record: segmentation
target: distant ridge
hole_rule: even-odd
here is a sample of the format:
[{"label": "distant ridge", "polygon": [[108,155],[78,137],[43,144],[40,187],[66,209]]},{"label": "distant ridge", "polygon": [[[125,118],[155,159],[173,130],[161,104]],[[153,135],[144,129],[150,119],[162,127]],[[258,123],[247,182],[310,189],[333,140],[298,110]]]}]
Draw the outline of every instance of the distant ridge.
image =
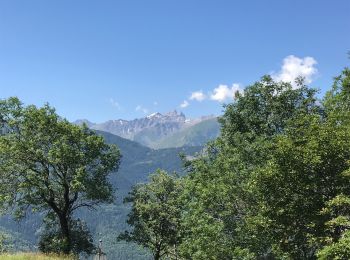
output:
[{"label": "distant ridge", "polygon": [[218,136],[220,127],[215,116],[206,116],[196,119],[187,119],[185,115],[175,110],[164,114],[158,113],[160,112],[153,113],[145,117],[132,120],[116,119],[118,120],[111,120],[101,123],[93,123],[86,119],[76,120],[74,123],[79,125],[86,124],[89,128],[106,132],[137,142],[145,146],[156,149],[186,146],[201,146],[210,140]]},{"label": "distant ridge", "polygon": [[206,119],[195,124],[191,126],[185,128],[173,134],[162,139],[156,144],[155,148],[168,148],[172,147],[195,146],[201,146],[205,145],[209,141],[214,139],[219,136],[220,130],[220,126],[217,118],[209,118],[211,119]]}]

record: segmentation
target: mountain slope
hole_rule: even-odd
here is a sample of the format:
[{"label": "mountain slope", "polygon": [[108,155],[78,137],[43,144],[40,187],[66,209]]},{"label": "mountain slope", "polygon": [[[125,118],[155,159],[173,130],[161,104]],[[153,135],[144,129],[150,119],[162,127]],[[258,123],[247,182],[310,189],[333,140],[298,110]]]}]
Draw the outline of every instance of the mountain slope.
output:
[{"label": "mountain slope", "polygon": [[136,140],[140,143],[149,146],[157,138],[161,138],[166,136],[179,130],[184,126],[186,122],[186,116],[182,113],[179,114],[176,110],[165,114],[154,113],[146,117],[142,118],[135,119],[130,121],[121,119],[115,120],[110,120],[103,123],[97,124],[92,123],[85,119],[75,121],[74,124],[81,124],[86,123],[88,127],[92,129],[97,130],[108,132],[130,140]]},{"label": "mountain slope", "polygon": [[143,145],[154,149],[175,147],[188,146],[195,146],[204,144],[211,139],[217,137],[220,128],[215,116],[209,116],[191,120],[192,119],[186,119],[185,114],[175,111],[164,114],[155,113],[143,118],[135,119],[130,121],[121,119],[117,120],[110,120],[106,122],[98,124],[91,123],[87,119],[74,121],[75,124],[81,124],[85,123],[88,127],[92,129],[111,133],[118,136],[137,142]]},{"label": "mountain slope", "polygon": [[216,118],[212,118],[198,123],[192,126],[185,128],[180,131],[162,139],[157,143],[153,146],[156,148],[181,147],[184,146],[202,146],[211,140],[215,139],[219,134],[220,130],[220,126]]}]

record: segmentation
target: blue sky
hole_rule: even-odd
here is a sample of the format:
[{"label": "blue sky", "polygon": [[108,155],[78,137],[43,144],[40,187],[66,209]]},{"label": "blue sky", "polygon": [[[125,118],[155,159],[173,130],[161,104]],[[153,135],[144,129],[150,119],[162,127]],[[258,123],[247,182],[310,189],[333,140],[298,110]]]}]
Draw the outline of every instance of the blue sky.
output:
[{"label": "blue sky", "polygon": [[276,79],[288,79],[297,73],[303,74],[313,86],[321,89],[321,94],[329,88],[333,77],[349,64],[347,53],[350,49],[350,0],[271,1],[195,0],[127,0],[121,1],[57,0],[47,1],[1,0],[0,5],[0,98],[18,96],[24,103],[40,105],[48,102],[57,109],[58,113],[70,120],[85,118],[95,122],[101,122],[110,119],[133,119],[155,111],[166,112],[175,109],[182,111],[189,117],[222,113],[222,103],[229,102],[232,91],[252,83],[265,74],[272,73]]}]

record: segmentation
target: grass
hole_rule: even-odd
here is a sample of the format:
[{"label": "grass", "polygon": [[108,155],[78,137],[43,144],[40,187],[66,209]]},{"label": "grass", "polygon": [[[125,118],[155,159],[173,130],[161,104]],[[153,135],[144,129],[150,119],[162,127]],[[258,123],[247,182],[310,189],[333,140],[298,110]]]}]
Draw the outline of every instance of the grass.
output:
[{"label": "grass", "polygon": [[4,253],[6,254],[0,254],[0,260],[45,260],[74,260],[75,258],[71,256],[63,256],[52,254],[32,253],[20,253],[10,254]]}]

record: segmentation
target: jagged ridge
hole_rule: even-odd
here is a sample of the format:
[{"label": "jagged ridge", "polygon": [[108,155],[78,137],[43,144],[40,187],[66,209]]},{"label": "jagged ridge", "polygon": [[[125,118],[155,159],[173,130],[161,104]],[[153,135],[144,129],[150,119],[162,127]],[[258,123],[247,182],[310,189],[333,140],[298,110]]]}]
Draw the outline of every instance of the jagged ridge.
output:
[{"label": "jagged ridge", "polygon": [[[115,120],[111,120],[98,124],[93,123],[85,119],[75,121],[76,124],[85,124],[92,129],[99,130],[111,133],[127,139],[135,141],[143,145],[153,148],[176,147],[187,145],[201,145],[208,141],[207,139],[212,138],[212,135],[209,136],[205,133],[209,130],[203,128],[204,133],[201,133],[201,128],[197,126],[195,133],[198,133],[199,137],[193,137],[198,140],[194,143],[192,140],[186,141],[190,138],[182,138],[181,133],[186,134],[192,131],[184,131],[184,130],[209,119],[216,118],[213,116],[208,116],[197,119],[187,119],[185,115],[174,110],[174,111],[164,114],[158,113],[153,113],[143,118],[135,119],[130,121],[121,119]],[[219,127],[217,125],[217,129],[212,130],[216,138],[216,136],[219,131]],[[176,142],[176,138],[180,138],[182,142]],[[173,140],[171,142],[163,141],[169,139]]]}]

